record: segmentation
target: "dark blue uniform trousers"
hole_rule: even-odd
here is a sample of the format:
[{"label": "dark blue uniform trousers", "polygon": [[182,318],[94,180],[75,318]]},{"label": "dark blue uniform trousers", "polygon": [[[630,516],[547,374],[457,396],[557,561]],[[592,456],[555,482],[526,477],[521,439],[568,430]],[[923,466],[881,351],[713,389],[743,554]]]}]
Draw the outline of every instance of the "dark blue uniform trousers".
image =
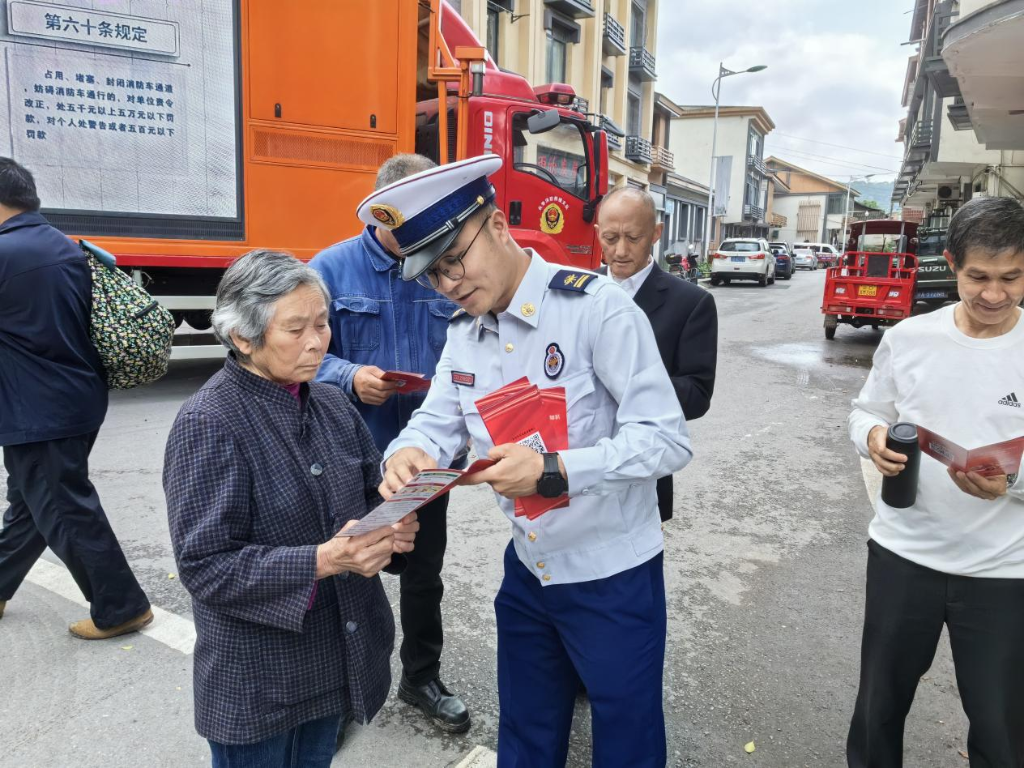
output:
[{"label": "dark blue uniform trousers", "polygon": [[498,748],[498,768],[564,768],[574,704],[580,680],[584,683],[592,707],[593,768],[662,768],[667,760],[662,694],[662,681],[666,636],[666,610],[662,553],[636,568],[602,579],[586,582],[545,586],[520,562],[510,542],[505,554],[505,576],[495,601],[498,639],[498,681],[500,712]]},{"label": "dark blue uniform trousers", "polygon": [[10,600],[47,545],[65,564],[91,606],[91,616],[98,629],[110,628],[141,615],[150,607],[150,603],[131,570],[88,476],[88,460],[97,432],[84,435],[3,447],[3,457],[8,476],[7,498],[9,506],[3,517],[3,528],[0,532],[0,600]]}]

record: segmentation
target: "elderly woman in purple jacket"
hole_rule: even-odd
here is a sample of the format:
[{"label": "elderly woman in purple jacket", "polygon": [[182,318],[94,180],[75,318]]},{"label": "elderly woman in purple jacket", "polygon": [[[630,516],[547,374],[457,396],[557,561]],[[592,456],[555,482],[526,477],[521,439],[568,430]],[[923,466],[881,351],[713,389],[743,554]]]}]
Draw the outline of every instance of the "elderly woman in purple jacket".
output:
[{"label": "elderly woman in purple jacket", "polygon": [[378,572],[399,569],[419,527],[413,514],[397,525],[356,537],[335,536],[378,504],[379,454],[364,423],[340,389],[313,381],[330,339],[326,290],[318,273],[288,254],[255,250],[236,261],[226,272],[218,289],[212,327],[230,352],[224,366],[180,410],[168,440],[163,478],[172,540],[181,580],[192,597],[197,639],[194,656],[195,729],[210,742],[214,766],[272,767],[330,765],[340,724],[351,718],[367,723],[379,710],[388,694],[395,625]]}]

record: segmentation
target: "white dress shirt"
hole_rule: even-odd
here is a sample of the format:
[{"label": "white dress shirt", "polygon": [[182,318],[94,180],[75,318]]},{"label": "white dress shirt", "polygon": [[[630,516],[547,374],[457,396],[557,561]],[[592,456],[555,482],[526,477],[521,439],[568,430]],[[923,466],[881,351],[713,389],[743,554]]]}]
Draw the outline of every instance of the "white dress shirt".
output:
[{"label": "white dress shirt", "polygon": [[628,278],[620,279],[613,274],[609,267],[608,274],[627,294],[630,298],[634,298],[637,292],[652,270],[654,264],[653,259],[649,257],[647,264],[643,269]]}]

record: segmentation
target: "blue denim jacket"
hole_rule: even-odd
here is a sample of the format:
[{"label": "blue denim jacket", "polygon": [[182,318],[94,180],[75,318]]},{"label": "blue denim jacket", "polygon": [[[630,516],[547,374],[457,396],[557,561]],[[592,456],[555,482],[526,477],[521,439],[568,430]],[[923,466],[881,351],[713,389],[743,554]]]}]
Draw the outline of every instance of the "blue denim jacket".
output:
[{"label": "blue denim jacket", "polygon": [[351,397],[370,430],[378,449],[383,450],[402,430],[415,410],[423,403],[424,393],[396,394],[378,407],[359,402],[353,390],[354,373],[363,365],[375,365],[383,369],[420,373],[431,379],[446,340],[449,319],[457,308],[456,304],[413,281],[407,282],[401,279],[401,266],[377,241],[372,228],[368,227],[358,236],[331,246],[316,256],[309,264],[325,278],[331,297],[330,322],[333,337],[316,380],[337,385]]}]

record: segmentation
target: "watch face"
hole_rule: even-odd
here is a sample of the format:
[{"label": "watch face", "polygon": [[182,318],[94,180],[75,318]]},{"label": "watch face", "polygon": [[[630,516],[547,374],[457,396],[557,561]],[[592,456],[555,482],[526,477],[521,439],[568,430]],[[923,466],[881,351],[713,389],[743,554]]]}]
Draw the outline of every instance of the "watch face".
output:
[{"label": "watch face", "polygon": [[542,476],[538,484],[538,494],[546,498],[554,498],[565,492],[566,483],[560,474],[548,475],[546,474]]}]

